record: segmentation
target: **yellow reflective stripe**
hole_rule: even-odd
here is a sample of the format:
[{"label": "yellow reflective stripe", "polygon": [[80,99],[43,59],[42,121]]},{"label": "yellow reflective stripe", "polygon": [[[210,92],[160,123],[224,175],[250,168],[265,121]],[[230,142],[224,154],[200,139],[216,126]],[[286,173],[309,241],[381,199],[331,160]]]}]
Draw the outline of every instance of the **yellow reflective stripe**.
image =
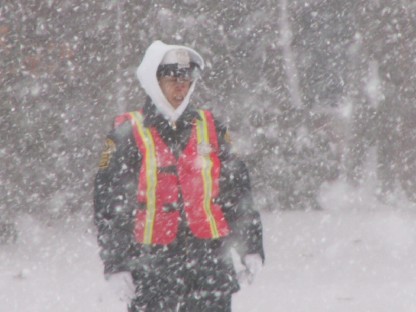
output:
[{"label": "yellow reflective stripe", "polygon": [[138,112],[134,112],[130,114],[134,120],[140,135],[144,143],[146,151],[145,155],[146,171],[146,179],[147,183],[146,196],[147,200],[146,207],[147,205],[146,216],[144,233],[143,244],[152,244],[153,229],[156,212],[156,198],[157,176],[157,163],[155,147],[153,137],[149,129],[143,126],[143,119],[142,115]]},{"label": "yellow reflective stripe", "polygon": [[[202,160],[202,174],[204,194],[203,204],[204,210],[207,216],[210,225],[211,231],[213,238],[218,238],[219,234],[216,222],[213,216],[211,208],[212,193],[213,183],[212,178],[211,171],[213,164],[209,154],[208,155],[200,155]],[[199,113],[202,120],[197,120],[197,137],[198,147],[202,146],[202,150],[209,146],[210,146],[208,126],[206,119],[205,113],[200,109]]]}]

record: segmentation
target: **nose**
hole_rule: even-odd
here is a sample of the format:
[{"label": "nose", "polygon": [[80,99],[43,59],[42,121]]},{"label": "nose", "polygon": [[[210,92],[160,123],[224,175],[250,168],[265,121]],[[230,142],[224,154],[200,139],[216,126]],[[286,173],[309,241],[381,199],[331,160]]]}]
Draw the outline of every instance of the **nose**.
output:
[{"label": "nose", "polygon": [[178,90],[182,90],[181,91],[185,89],[189,88],[190,84],[189,85],[188,81],[184,80],[177,80],[175,84],[175,88]]}]

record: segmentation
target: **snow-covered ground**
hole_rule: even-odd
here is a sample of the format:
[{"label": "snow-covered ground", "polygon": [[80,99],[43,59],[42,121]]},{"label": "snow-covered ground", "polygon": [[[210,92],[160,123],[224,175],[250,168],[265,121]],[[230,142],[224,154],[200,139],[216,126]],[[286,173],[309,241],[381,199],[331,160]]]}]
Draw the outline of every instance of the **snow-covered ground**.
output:
[{"label": "snow-covered ground", "polygon": [[325,210],[306,213],[298,211],[292,212],[283,212],[273,215],[263,215],[265,227],[265,244],[267,255],[267,263],[253,287],[244,289],[234,297],[234,306],[236,311],[247,312],[261,311],[320,312],[324,311],[349,312],[387,312],[396,311],[409,312],[416,311],[416,226],[416,206],[404,200],[393,202],[389,205],[383,205],[372,196],[362,190],[352,190],[341,183],[330,188],[323,199]]},{"label": "snow-covered ground", "polygon": [[[240,312],[270,311],[297,312],[323,311],[350,312],[389,312],[393,311],[408,312],[416,311],[416,205],[397,195],[388,205],[380,203],[373,195],[372,187],[353,189],[340,182],[324,188],[321,199],[324,210],[307,212],[297,211],[280,211],[273,213],[263,213],[266,265],[252,286],[244,287],[233,299],[233,311]],[[46,223],[25,214],[18,219],[20,238],[16,245],[0,246],[0,312],[62,312],[66,311],[95,312],[125,312],[124,304],[117,301],[103,279],[101,263],[99,259],[94,230],[90,220],[75,215],[70,219]]]}]

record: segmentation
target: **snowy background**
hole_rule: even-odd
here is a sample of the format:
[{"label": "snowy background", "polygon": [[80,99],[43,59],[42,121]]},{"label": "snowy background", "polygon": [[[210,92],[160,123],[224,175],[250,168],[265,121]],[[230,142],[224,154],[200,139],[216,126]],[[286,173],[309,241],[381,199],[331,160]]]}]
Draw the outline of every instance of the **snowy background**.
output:
[{"label": "snowy background", "polygon": [[[395,311],[411,312],[416,310],[416,264],[416,229],[414,225],[416,206],[398,194],[394,202],[389,205],[382,204],[370,194],[373,187],[371,175],[366,188],[354,189],[341,182],[323,187],[320,199],[325,210],[305,212],[301,211],[266,212],[262,214],[265,235],[266,265],[252,285],[245,287],[233,297],[233,312],[288,311],[388,312]],[[92,222],[78,215],[48,224],[24,214],[17,220],[21,236],[18,243],[0,248],[0,311],[36,312],[75,311],[104,312],[125,312],[125,306],[117,300],[104,281]]]},{"label": "snowy background", "polygon": [[102,0],[1,0],[0,7],[0,157],[3,164],[0,169],[0,311],[124,311],[123,305],[115,300],[103,279],[92,219],[92,183],[105,136],[115,115],[141,107],[145,96],[133,74],[150,43],[157,39],[192,46],[205,57],[207,67],[194,95],[196,105],[212,109],[230,127],[236,152],[249,164],[256,204],[264,222],[266,266],[253,286],[244,289],[233,298],[234,311],[416,311],[414,272],[415,247],[416,155],[415,65],[416,37],[416,1],[408,0],[268,0],[226,1]]}]

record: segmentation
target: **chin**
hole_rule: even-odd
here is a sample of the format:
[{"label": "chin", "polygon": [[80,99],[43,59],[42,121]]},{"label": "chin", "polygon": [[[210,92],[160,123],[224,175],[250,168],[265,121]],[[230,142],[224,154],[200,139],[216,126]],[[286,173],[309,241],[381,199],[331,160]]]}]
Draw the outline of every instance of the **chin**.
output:
[{"label": "chin", "polygon": [[182,102],[171,102],[172,107],[176,109],[177,108],[181,105]]}]

